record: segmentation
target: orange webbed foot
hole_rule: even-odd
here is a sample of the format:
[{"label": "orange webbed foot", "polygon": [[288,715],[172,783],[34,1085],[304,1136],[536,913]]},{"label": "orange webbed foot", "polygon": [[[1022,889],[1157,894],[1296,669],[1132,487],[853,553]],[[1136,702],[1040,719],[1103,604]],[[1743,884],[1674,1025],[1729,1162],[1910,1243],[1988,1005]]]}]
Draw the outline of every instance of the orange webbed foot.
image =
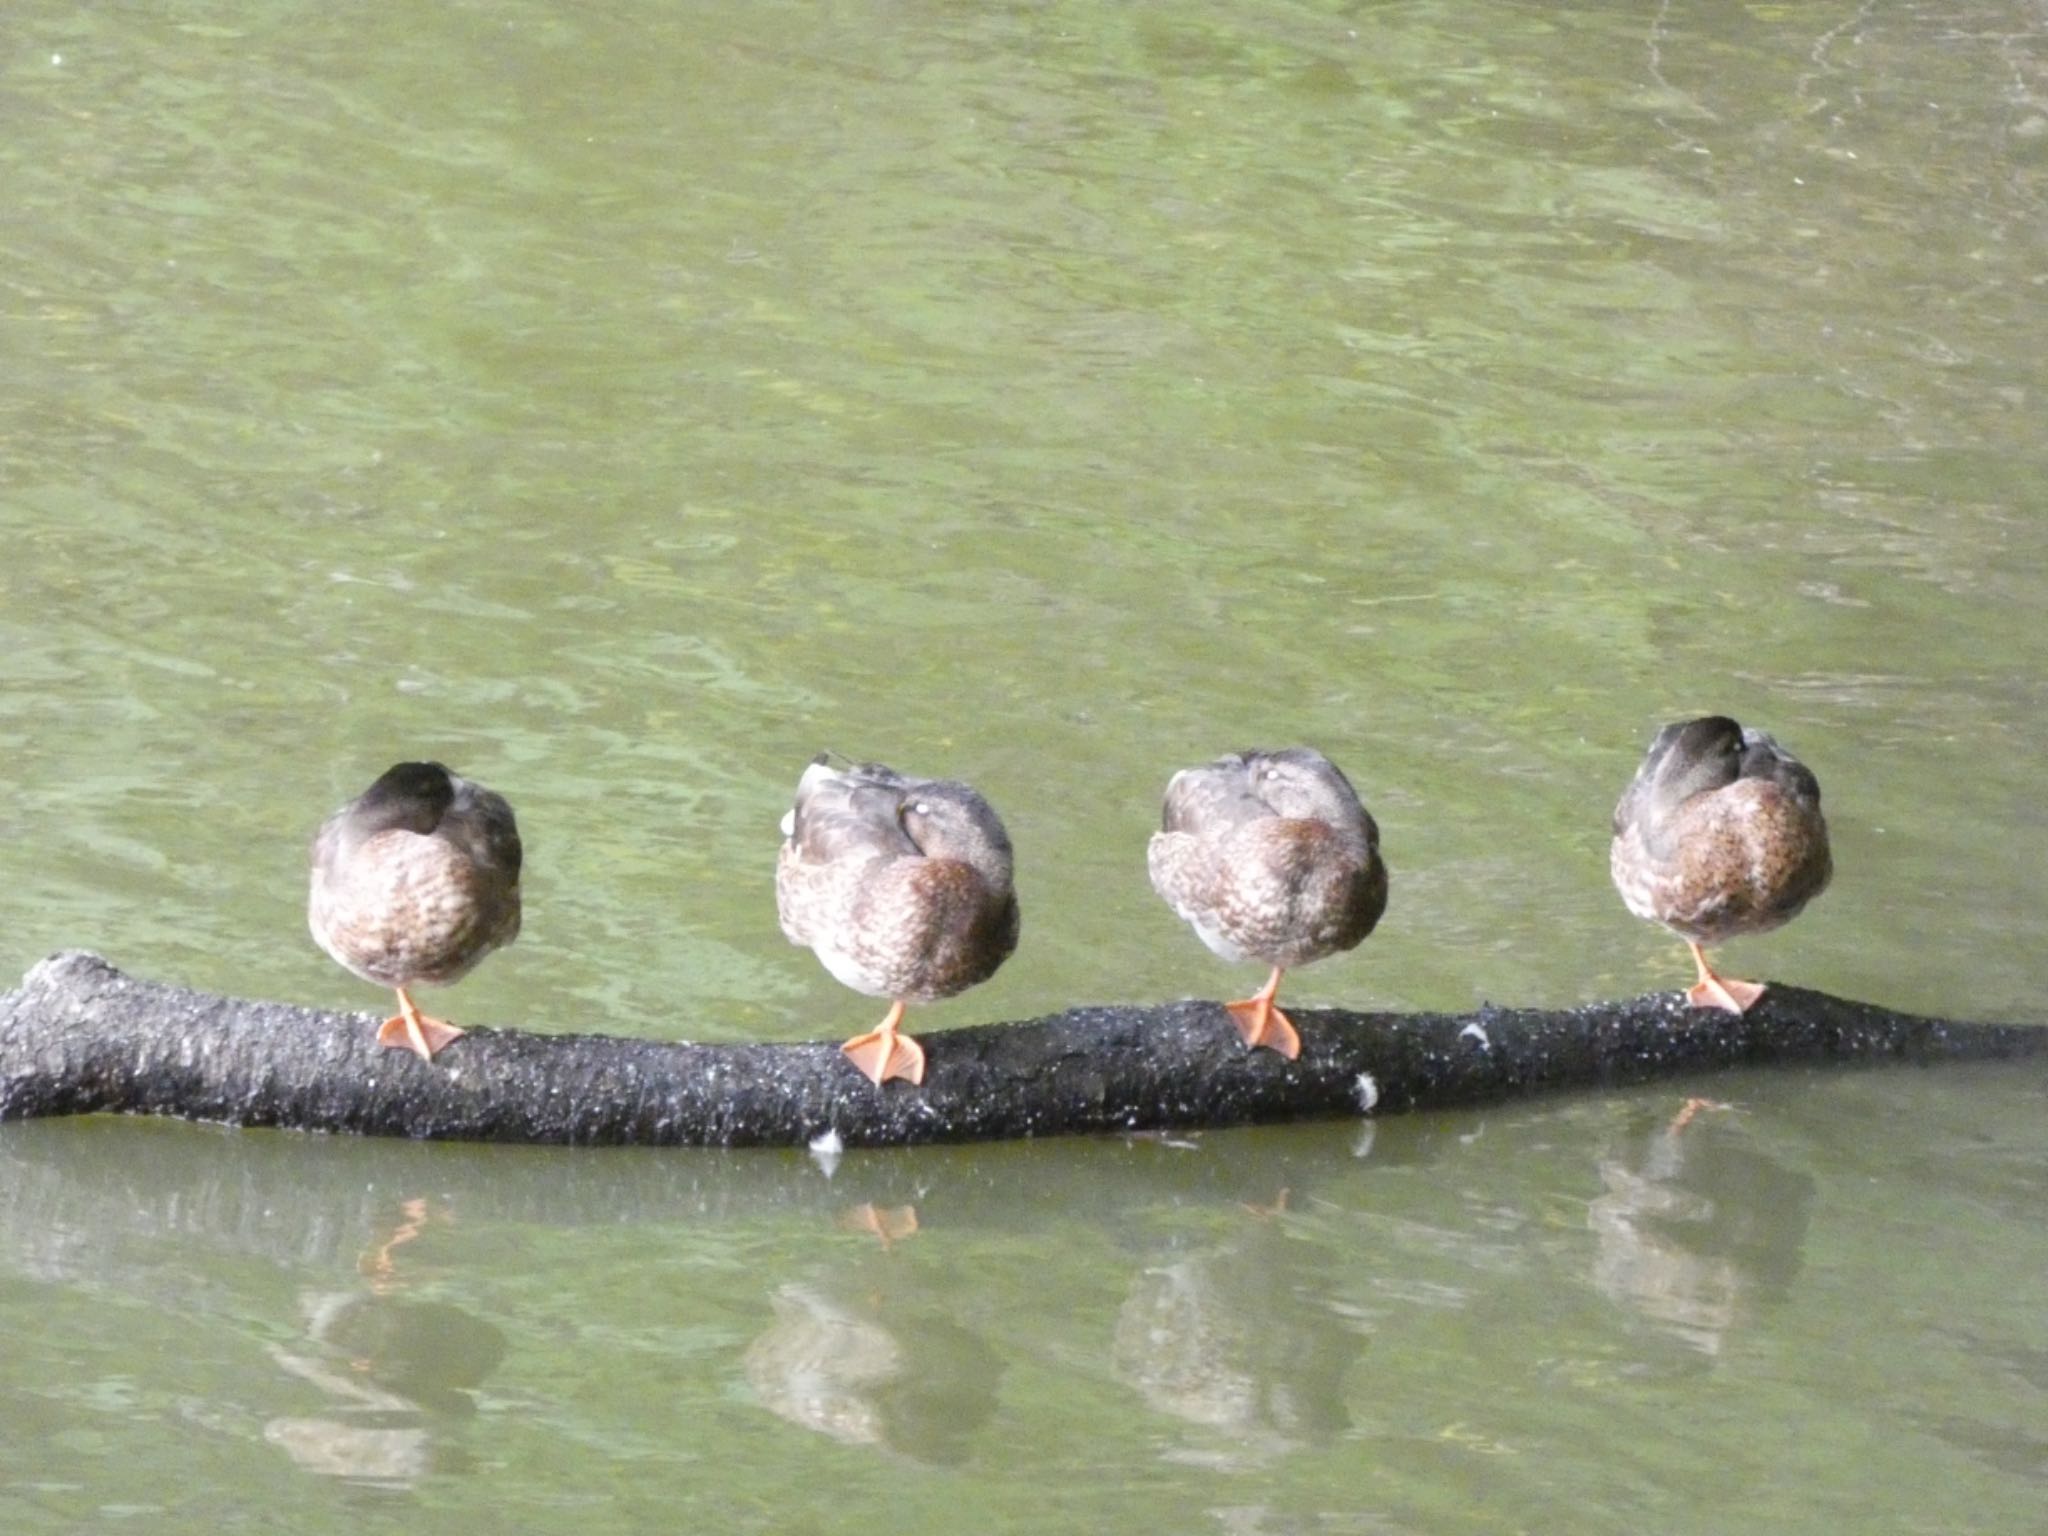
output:
[{"label": "orange webbed foot", "polygon": [[1719,1008],[1737,1015],[1745,1014],[1767,991],[1763,984],[1708,974],[1689,988],[1685,994],[1689,1005],[1695,1008]]},{"label": "orange webbed foot", "polygon": [[870,1201],[841,1212],[836,1222],[842,1230],[868,1233],[877,1238],[884,1249],[917,1233],[919,1228],[916,1206],[880,1207]]},{"label": "orange webbed foot", "polygon": [[379,1045],[388,1049],[410,1049],[424,1060],[431,1061],[435,1053],[463,1035],[464,1031],[446,1021],[420,1013],[402,990],[399,994],[402,1012],[383,1021],[376,1036]]},{"label": "orange webbed foot", "polygon": [[1298,1059],[1300,1052],[1299,1034],[1289,1019],[1267,996],[1256,996],[1250,999],[1224,1003],[1247,1048],[1267,1047],[1290,1060]]},{"label": "orange webbed foot", "polygon": [[1696,964],[1697,981],[1685,994],[1689,1005],[1695,1008],[1719,1008],[1738,1015],[1745,1013],[1763,996],[1766,989],[1763,984],[1719,976],[1713,972],[1698,941],[1688,940],[1688,948]]},{"label": "orange webbed foot", "polygon": [[859,1070],[879,1087],[891,1078],[902,1078],[916,1085],[922,1085],[925,1069],[925,1053],[916,1040],[898,1033],[897,1026],[904,1012],[904,1004],[897,1002],[877,1029],[846,1041],[840,1049]]},{"label": "orange webbed foot", "polygon": [[840,1048],[860,1071],[878,1086],[892,1078],[902,1078],[921,1086],[925,1066],[924,1053],[915,1040],[894,1033],[877,1030],[846,1041]]}]

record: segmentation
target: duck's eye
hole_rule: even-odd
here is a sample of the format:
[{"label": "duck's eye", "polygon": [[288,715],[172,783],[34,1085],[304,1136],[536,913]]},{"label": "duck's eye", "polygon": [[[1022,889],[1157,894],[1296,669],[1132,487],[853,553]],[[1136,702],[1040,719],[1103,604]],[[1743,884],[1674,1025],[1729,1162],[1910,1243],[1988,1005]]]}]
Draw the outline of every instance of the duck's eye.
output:
[{"label": "duck's eye", "polygon": [[931,813],[931,808],[928,803],[918,802],[910,807],[910,812],[921,817],[928,817]]}]

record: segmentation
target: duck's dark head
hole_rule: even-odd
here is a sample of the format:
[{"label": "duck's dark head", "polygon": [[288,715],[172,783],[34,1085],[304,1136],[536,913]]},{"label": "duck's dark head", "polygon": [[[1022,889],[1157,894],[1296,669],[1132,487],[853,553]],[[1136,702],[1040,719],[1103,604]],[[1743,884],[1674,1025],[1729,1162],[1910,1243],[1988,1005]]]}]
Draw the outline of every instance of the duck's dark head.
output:
[{"label": "duck's dark head", "polygon": [[1349,826],[1359,818],[1362,808],[1356,792],[1343,772],[1323,754],[1308,747],[1239,753],[1250,773],[1254,795],[1277,815],[1287,818],[1323,821],[1335,827]]},{"label": "duck's dark head", "polygon": [[1741,760],[1741,776],[1745,779],[1762,779],[1775,783],[1782,789],[1819,807],[1820,792],[1817,780],[1810,770],[1767,733],[1750,727],[1743,732],[1744,745]]},{"label": "duck's dark head", "polygon": [[456,798],[456,777],[439,762],[401,762],[386,770],[358,799],[351,814],[365,834],[397,828],[423,833],[433,832]]},{"label": "duck's dark head", "polygon": [[899,791],[898,819],[906,834],[927,858],[955,859],[972,865],[996,886],[1007,887],[1012,878],[1014,852],[1007,833],[992,806],[972,787],[955,781],[928,780],[906,783]]},{"label": "duck's dark head", "polygon": [[1745,742],[1742,727],[1730,717],[1702,717],[1666,726],[1651,747],[1649,757],[1658,795],[1668,804],[1675,805],[1699,793],[1721,788],[1739,778]]}]

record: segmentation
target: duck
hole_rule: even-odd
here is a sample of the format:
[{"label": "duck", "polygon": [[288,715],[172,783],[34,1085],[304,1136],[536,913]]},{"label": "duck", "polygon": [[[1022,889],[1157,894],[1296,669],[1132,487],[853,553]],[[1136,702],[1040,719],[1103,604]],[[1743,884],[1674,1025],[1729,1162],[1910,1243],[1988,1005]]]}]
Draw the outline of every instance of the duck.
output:
[{"label": "duck", "polygon": [[1266,984],[1248,998],[1224,1004],[1247,1048],[1270,1048],[1291,1061],[1300,1055],[1299,1032],[1275,1001],[1284,972],[1357,946],[1374,930],[1387,906],[1389,882],[1376,824],[1341,769],[1315,748],[1238,751],[1174,774],[1165,790],[1161,828],[1148,843],[1148,870],[1153,888],[1216,955],[1234,963],[1253,959],[1271,968]]},{"label": "duck", "polygon": [[464,1031],[420,1011],[409,992],[419,985],[450,985],[472,970],[487,954],[514,941],[520,929],[522,846],[512,808],[504,797],[434,761],[397,763],[323,822],[312,843],[308,923],[315,942],[338,964],[363,980],[396,990],[399,1012],[381,1023],[376,1040],[385,1048],[409,1048],[427,1062]]},{"label": "duck", "polygon": [[998,814],[978,791],[962,781],[911,777],[875,762],[833,767],[830,754],[821,754],[802,771],[791,809],[782,818],[776,882],[779,924],[791,943],[811,948],[831,975],[858,993],[891,1001],[878,1027],[845,1041],[841,1051],[878,1087],[895,1078],[922,1085],[926,1066],[923,1046],[899,1030],[908,1005],[951,997],[990,978],[1016,949],[1020,930],[1012,845]]},{"label": "duck", "polygon": [[1698,978],[1685,994],[1689,1006],[1744,1014],[1765,995],[1764,984],[1718,975],[1710,966],[1703,947],[1773,930],[1790,921],[1829,885],[1833,867],[1816,776],[1770,735],[1720,714],[1666,724],[1657,734],[1613,814],[1610,859],[1611,876],[1629,912],[1670,930],[1688,943]]}]

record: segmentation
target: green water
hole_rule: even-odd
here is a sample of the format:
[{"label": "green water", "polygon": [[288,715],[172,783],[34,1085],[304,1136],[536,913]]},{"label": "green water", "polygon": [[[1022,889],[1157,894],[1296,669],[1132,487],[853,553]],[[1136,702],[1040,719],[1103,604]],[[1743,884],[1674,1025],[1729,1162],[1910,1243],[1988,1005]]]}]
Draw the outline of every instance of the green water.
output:
[{"label": "green water", "polygon": [[[1292,978],[1297,1001],[1433,1008],[1615,996],[1686,980],[1682,950],[1624,913],[1605,876],[1606,815],[1658,722],[1711,707],[1772,728],[1820,774],[1835,840],[1836,886],[1789,930],[1730,950],[1731,967],[1929,1012],[2036,1021],[2048,898],[2039,808],[2048,789],[2048,434],[2048,17],[2025,3],[1573,6],[539,4],[70,6],[15,0],[0,38],[0,971],[75,944],[162,979],[335,1007],[381,1006],[304,936],[304,844],[323,813],[398,756],[437,755],[512,797],[530,852],[524,934],[440,1003],[458,1020],[714,1039],[835,1035],[874,1017],[774,927],[775,820],[819,746],[975,780],[1016,838],[1024,945],[992,983],[924,1015],[923,1027],[1241,988],[1146,888],[1142,847],[1170,771],[1235,745],[1312,741],[1346,766],[1381,822],[1394,884],[1388,919],[1362,950]],[[556,1153],[374,1145],[119,1122],[0,1127],[0,1529],[230,1530],[1173,1530],[1239,1532],[2037,1531],[2048,1484],[2048,1085],[2036,1071],[1720,1082],[1740,1108],[1663,1139],[1678,1088],[1432,1121],[847,1158]]]}]

